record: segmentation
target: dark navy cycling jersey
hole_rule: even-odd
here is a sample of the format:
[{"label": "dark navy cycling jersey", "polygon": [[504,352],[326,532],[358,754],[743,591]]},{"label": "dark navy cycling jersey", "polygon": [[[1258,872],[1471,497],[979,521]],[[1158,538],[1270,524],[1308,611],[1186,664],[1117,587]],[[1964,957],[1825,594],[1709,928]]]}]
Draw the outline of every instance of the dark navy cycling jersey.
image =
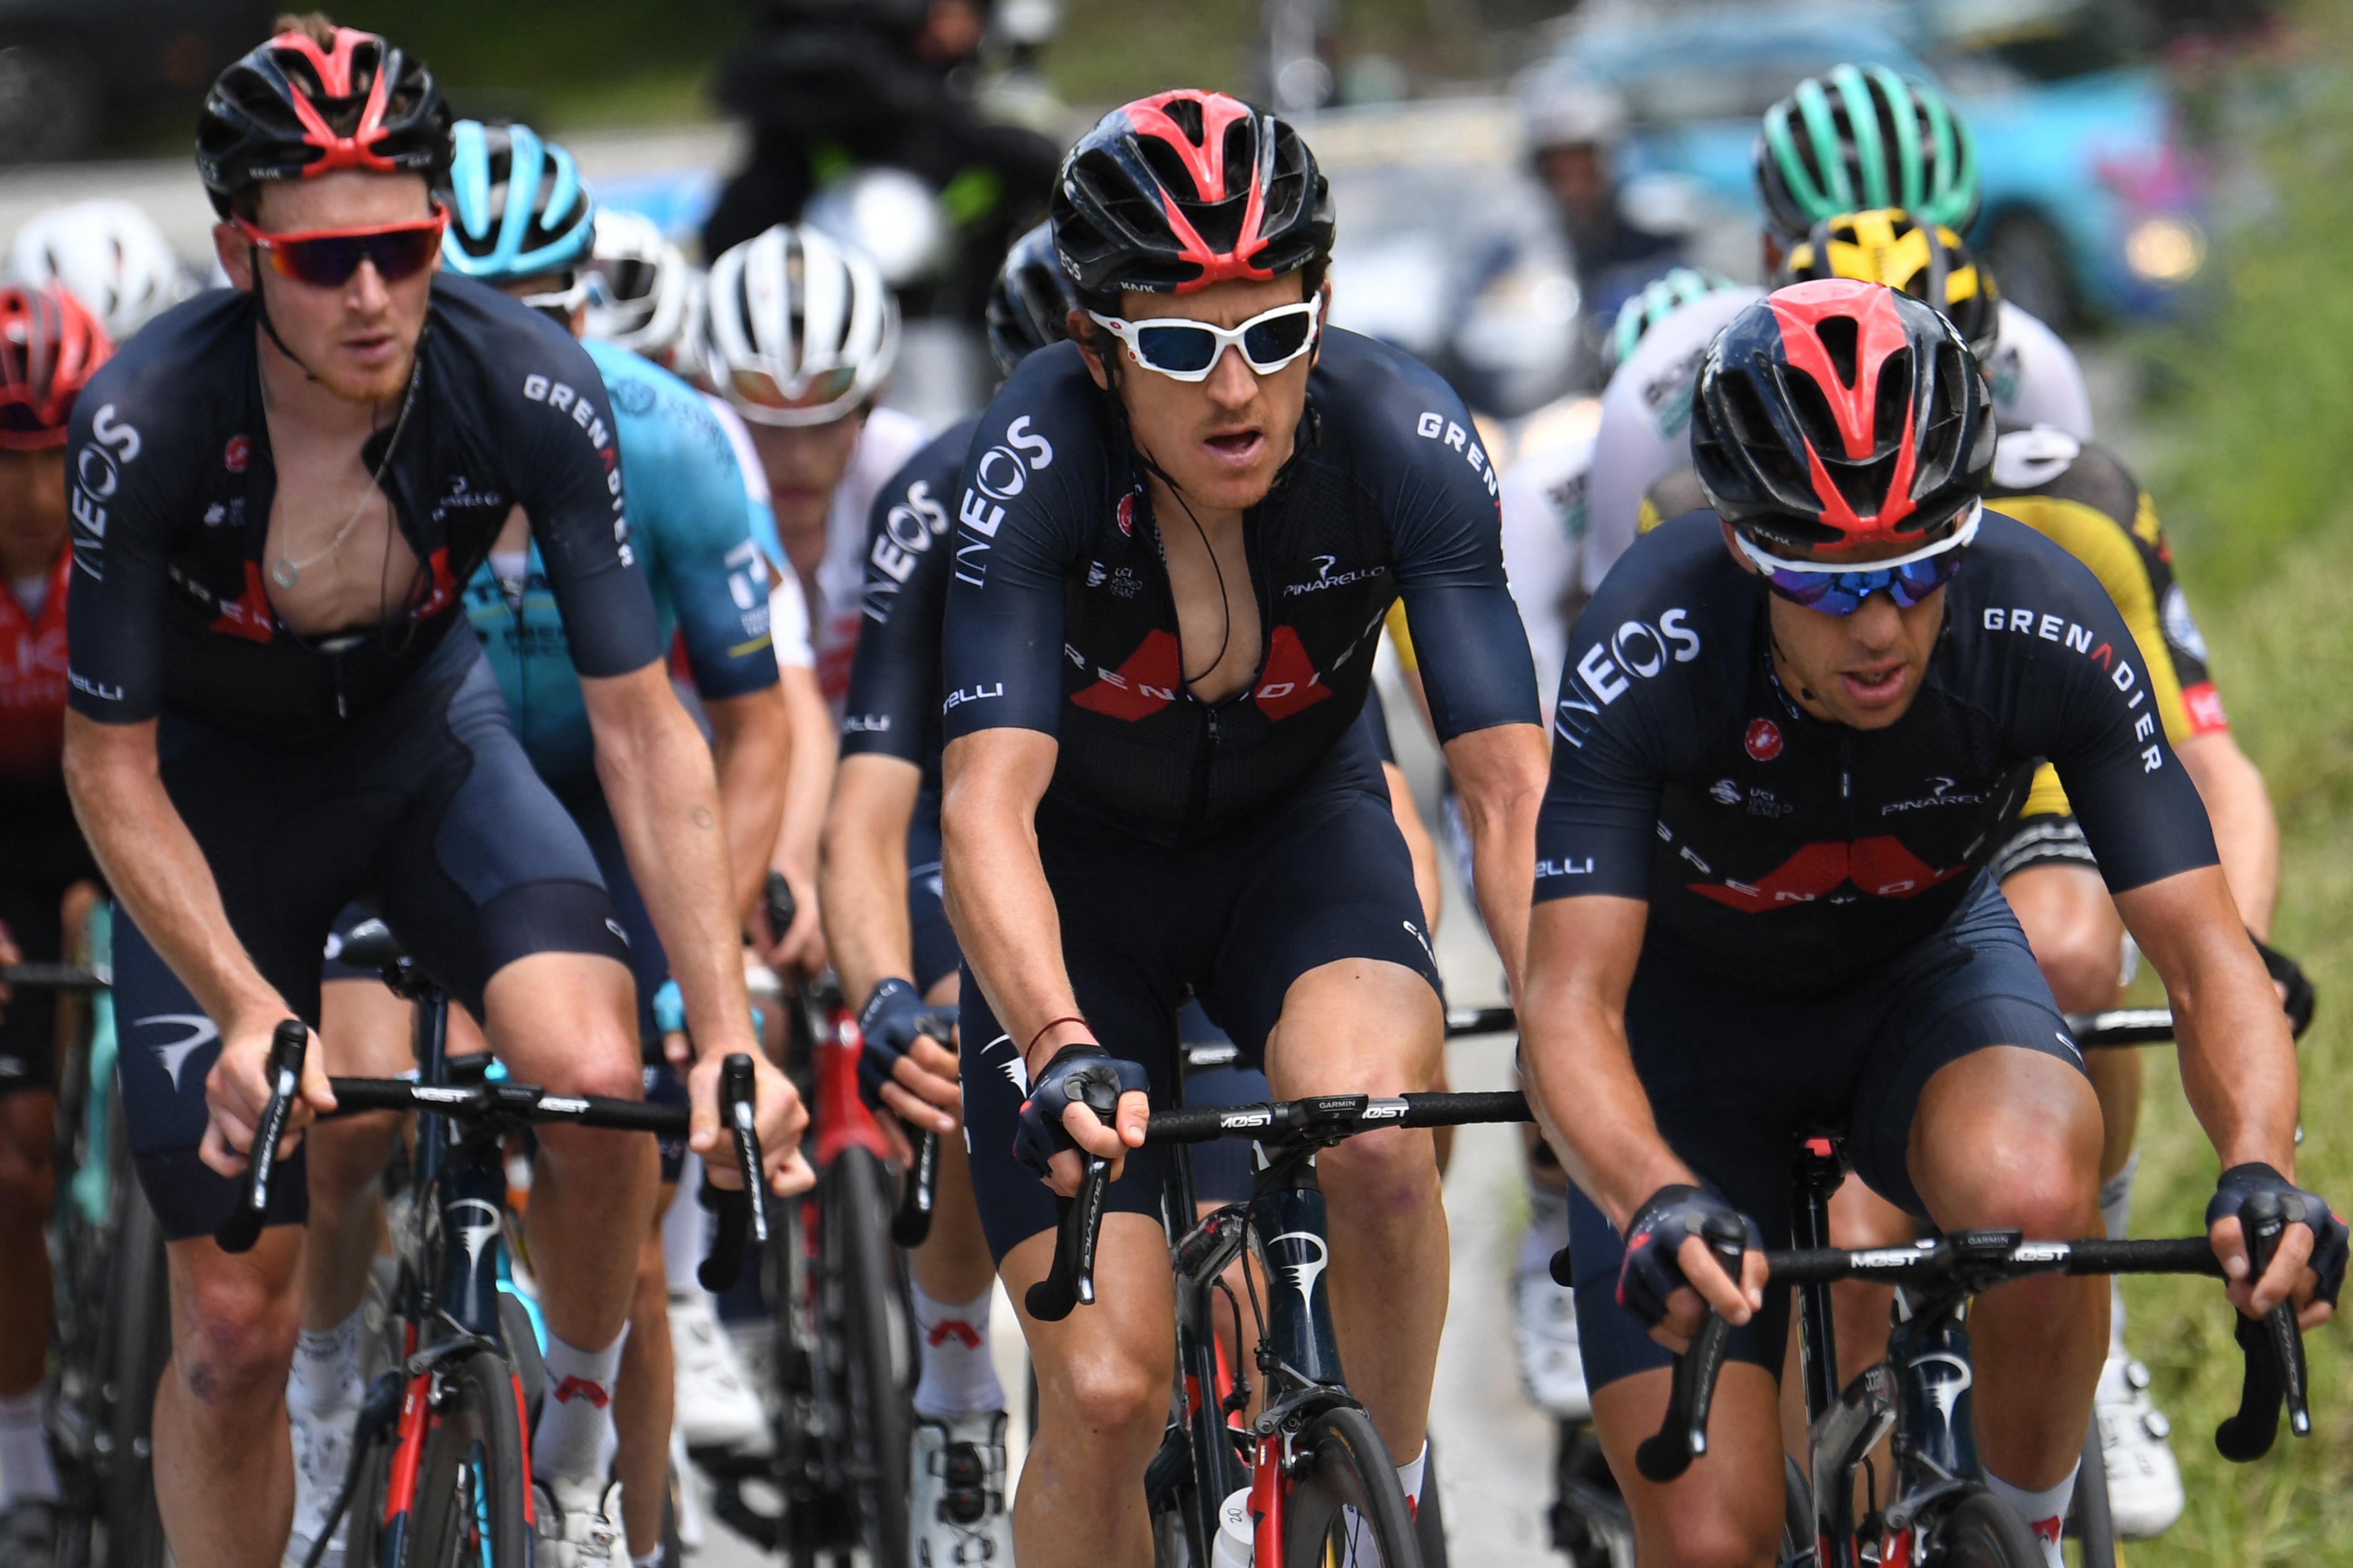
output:
[{"label": "dark navy cycling jersey", "polygon": [[[596,366],[558,324],[480,284],[444,274],[434,279],[412,410],[382,479],[395,519],[419,565],[414,583],[392,585],[388,624],[320,639],[297,637],[277,618],[267,594],[263,560],[275,479],[259,384],[253,297],[227,289],[212,290],[153,321],[91,379],[78,403],[68,449],[76,563],[69,609],[71,703],[83,715],[105,722],[140,722],[168,708],[237,731],[291,739],[331,731],[380,703],[422,665],[462,615],[461,587],[480,564],[513,504],[528,514],[582,675],[608,677],[645,667],[661,653],[653,601],[628,540],[617,438]],[[389,419],[362,453],[373,472],[393,434]]]},{"label": "dark navy cycling jersey", "polygon": [[2056,765],[2112,890],[2126,890],[2217,859],[2201,799],[2171,752],[2139,648],[2093,574],[2064,550],[2021,523],[1990,513],[1946,595],[1946,624],[1914,703],[1894,725],[1869,732],[1809,718],[1776,679],[1767,645],[1766,589],[1730,558],[1714,514],[1700,512],[1662,525],[1625,553],[1577,621],[1554,717],[1553,772],[1537,833],[1536,900],[1594,893],[1649,900],[1648,943],[1701,955],[1720,976],[1788,994],[1827,990],[1886,964],[1940,928],[1959,905],[2042,757]]},{"label": "dark navy cycling jersey", "polygon": [[927,787],[937,787],[941,748],[941,633],[954,550],[947,538],[955,499],[979,418],[962,420],[924,447],[879,491],[871,510],[861,601],[861,621],[845,706],[840,748],[842,756],[871,753],[899,758],[923,769]]},{"label": "dark navy cycling jersey", "polygon": [[1140,462],[1074,345],[1057,345],[1030,355],[981,417],[957,498],[944,636],[945,738],[1010,726],[1053,734],[1061,742],[1048,802],[1160,843],[1187,843],[1258,816],[1283,802],[1360,716],[1384,615],[1402,594],[1415,635],[1433,720],[1441,741],[1498,724],[1536,721],[1533,666],[1502,567],[1495,477],[1461,401],[1437,375],[1399,352],[1341,330],[1326,331],[1293,456],[1264,501],[1245,514],[1244,540],[1264,636],[1261,665],[1245,689],[1215,705],[1194,700],[1181,677],[1178,624]]}]

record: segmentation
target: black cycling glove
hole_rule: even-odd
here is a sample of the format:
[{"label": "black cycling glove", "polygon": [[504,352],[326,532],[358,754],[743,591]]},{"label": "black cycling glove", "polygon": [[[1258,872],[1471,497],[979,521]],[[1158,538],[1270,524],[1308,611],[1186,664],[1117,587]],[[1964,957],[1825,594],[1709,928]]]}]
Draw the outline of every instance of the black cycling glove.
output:
[{"label": "black cycling glove", "polygon": [[925,1033],[924,1025],[934,1021],[953,1026],[958,1015],[955,1007],[928,1005],[912,984],[902,979],[888,978],[877,983],[862,1008],[858,1020],[862,1042],[859,1064],[860,1096],[871,1110],[885,1109],[881,1094],[881,1085],[893,1080],[894,1065],[911,1050],[915,1039]]},{"label": "black cycling glove", "polygon": [[2335,1305],[2347,1271],[2348,1254],[2348,1226],[2318,1194],[2299,1188],[2275,1169],[2262,1163],[2249,1163],[2222,1171],[2205,1215],[2208,1227],[2225,1216],[2237,1216],[2248,1197],[2257,1192],[2271,1192],[2279,1197],[2284,1216],[2291,1223],[2301,1221],[2311,1228],[2315,1243],[2307,1264],[2319,1278],[2314,1300]]},{"label": "black cycling glove", "polygon": [[1051,1155],[1078,1146],[1062,1124],[1063,1112],[1070,1104],[1086,1102],[1091,1089],[1110,1091],[1095,1094],[1098,1114],[1109,1122],[1111,1112],[1101,1108],[1105,1100],[1114,1104],[1120,1093],[1149,1090],[1149,1076],[1141,1064],[1111,1057],[1101,1046],[1090,1043],[1064,1046],[1037,1075],[1020,1109],[1013,1152],[1018,1159],[1042,1177],[1050,1178]]},{"label": "black cycling glove", "polygon": [[1616,1297],[1619,1305],[1635,1315],[1647,1329],[1662,1322],[1672,1291],[1689,1283],[1677,1257],[1682,1241],[1691,1236],[1710,1242],[1709,1228],[1725,1236],[1739,1234],[1748,1248],[1763,1250],[1763,1240],[1757,1226],[1717,1194],[1690,1184],[1673,1184],[1659,1188],[1632,1215],[1627,1227]]}]

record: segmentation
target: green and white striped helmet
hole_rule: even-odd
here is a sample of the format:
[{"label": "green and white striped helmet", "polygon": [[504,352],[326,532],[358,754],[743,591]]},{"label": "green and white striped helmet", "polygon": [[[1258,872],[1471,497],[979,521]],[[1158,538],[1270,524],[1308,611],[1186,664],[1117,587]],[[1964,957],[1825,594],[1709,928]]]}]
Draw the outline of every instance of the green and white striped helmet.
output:
[{"label": "green and white striped helmet", "polygon": [[1606,370],[1613,371],[1630,358],[1644,334],[1683,307],[1715,292],[1739,286],[1733,279],[1709,269],[1680,267],[1651,281],[1620,306],[1612,329],[1603,345]]},{"label": "green and white striped helmet", "polygon": [[1977,154],[1968,129],[1936,89],[1882,66],[1841,65],[1820,77],[1808,79],[1767,112],[1753,152],[1755,176],[1769,229],[1785,241],[1801,240],[1816,224],[1849,211],[1899,206],[1924,221],[1965,232],[1978,214],[1981,196]]}]

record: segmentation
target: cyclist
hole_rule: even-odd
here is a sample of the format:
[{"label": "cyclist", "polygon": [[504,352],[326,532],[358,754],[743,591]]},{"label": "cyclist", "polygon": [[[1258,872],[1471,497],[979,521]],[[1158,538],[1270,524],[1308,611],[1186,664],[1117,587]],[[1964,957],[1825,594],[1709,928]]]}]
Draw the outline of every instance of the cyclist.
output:
[{"label": "cyclist", "polygon": [[[1515,978],[1540,743],[1530,660],[1501,568],[1491,468],[1460,401],[1429,371],[1375,342],[1321,327],[1333,217],[1327,186],[1294,127],[1222,94],[1176,90],[1114,110],[1067,155],[1053,196],[1055,247],[1082,300],[1078,341],[1031,354],[982,416],[960,484],[944,627],[944,872],[966,966],[960,1037],[973,1182],[991,1249],[1016,1303],[1049,1269],[1057,1193],[1074,1189],[1081,1147],[1115,1161],[1098,1267],[1101,1301],[1056,1325],[1023,1320],[1039,1380],[1039,1426],[1016,1508],[1018,1554],[1029,1568],[1150,1561],[1138,1477],[1162,1433],[1171,1373],[1157,1152],[1139,1150],[1147,1085],[1174,1071],[1176,1015],[1189,990],[1284,1096],[1324,1090],[1387,1093],[1427,1088],[1439,1063],[1442,1014],[1410,863],[1358,721],[1384,613],[1403,590],[1436,722],[1474,831],[1481,904]],[[1420,1492],[1424,1423],[1444,1298],[1444,1224],[1430,1141],[1404,1131],[1353,1141],[1320,1163],[1333,1234],[1330,1276],[1341,1346],[1412,1498]],[[1121,1089],[1116,1131],[1075,1103],[1089,1082]]]},{"label": "cyclist", "polygon": [[135,204],[118,198],[95,198],[47,209],[25,222],[12,244],[11,269],[16,280],[31,288],[57,282],[80,300],[95,314],[111,340],[122,342],[157,315],[196,292],[199,287],[152,217]]},{"label": "cyclist", "polygon": [[[727,251],[712,266],[696,354],[697,374],[744,420],[765,479],[786,563],[806,591],[820,689],[839,724],[860,623],[867,519],[877,494],[929,438],[921,423],[896,410],[874,406],[897,356],[898,305],[871,259],[816,229],[778,225]],[[815,872],[830,773],[811,779],[805,773],[790,791],[773,862],[794,892],[797,918],[768,956],[780,966],[815,974],[827,967]]]},{"label": "cyclist", "polygon": [[[90,312],[61,288],[0,287],[0,963],[59,960],[95,892],[99,874],[67,799],[60,763],[67,691],[65,613],[71,559],[63,448],[77,395],[112,347]],[[58,1487],[48,1449],[45,1374],[52,1296],[43,1223],[50,1210],[58,1016],[53,992],[29,989],[11,997],[0,987],[0,1562],[46,1564],[51,1549]]]},{"label": "cyclist", "polygon": [[[2236,745],[2205,662],[2205,646],[2172,573],[2170,554],[2150,500],[2115,456],[2065,431],[2045,426],[2002,431],[1990,470],[1986,504],[2050,537],[2093,571],[2125,618],[2149,677],[2149,694],[2178,757],[2205,802],[2222,866],[2245,925],[2259,942],[2268,938],[2279,877],[2278,829],[2261,774]],[[2063,1012],[2088,1014],[2116,1005],[2126,931],[2055,771],[2042,767],[1989,866]],[[1885,284],[1932,303],[1953,321],[1982,364],[1999,363],[2002,312],[1994,277],[1950,228],[1919,222],[1898,210],[1854,212],[1822,223],[1788,256],[1788,278],[1852,277]],[[2147,1396],[2148,1373],[2124,1350],[2122,1296],[2112,1285],[2111,1342],[2097,1404],[2113,1510],[2120,1532],[2153,1536],[2174,1522],[2185,1500],[2164,1420]],[[2104,1112],[2101,1210],[2111,1235],[2123,1236],[2128,1213],[2143,1072],[2137,1051],[2098,1051],[2086,1064]],[[1874,1205],[1859,1184],[1850,1184],[1834,1215],[1841,1237],[1901,1237],[1905,1216]],[[1855,1330],[1875,1343],[1886,1321],[1884,1292],[1862,1285],[1841,1291]]]},{"label": "cyclist", "polygon": [[[570,1092],[639,1095],[626,945],[592,854],[518,745],[478,641],[461,635],[462,589],[519,505],[545,552],[619,824],[659,872],[642,884],[696,1028],[696,1144],[717,1148],[716,1079],[723,1053],[754,1055],[772,1180],[801,1185],[798,1102],[752,1039],[710,758],[663,678],[655,605],[628,530],[609,407],[594,362],[554,324],[470,280],[433,277],[446,215],[429,194],[449,162],[448,114],[427,70],[385,38],[302,17],[221,73],[200,121],[198,166],[216,209],[216,252],[233,282],[155,321],[99,373],[76,407],[67,458],[75,524],[65,771],[119,904],[114,958],[128,1138],[173,1256],[174,1358],[155,1402],[156,1489],[176,1559],[190,1568],[275,1555],[285,1539],[292,1489],[283,1399],[297,1328],[304,1180],[299,1152],[280,1170],[260,1245],[234,1258],[213,1243],[269,1086],[264,1068],[277,1023],[317,1015],[321,951],[338,909],[369,896],[521,1077]],[[639,1141],[547,1129],[531,1221],[555,1386],[533,1439],[538,1523],[555,1563],[603,1558],[604,1447],[630,1293],[630,1255],[607,1244],[650,1225],[655,1157]],[[308,1053],[296,1121],[332,1106],[327,1047]]]},{"label": "cyclist", "polygon": [[[1965,342],[1928,306],[1878,285],[1838,279],[1784,288],[1727,325],[1701,374],[1693,447],[1713,510],[1663,523],[1630,550],[1579,620],[1555,716],[1554,773],[1540,827],[1523,1054],[1547,1134],[1571,1174],[1577,1304],[1598,1429],[1627,1499],[1646,1563],[1753,1563],[1769,1558],[1783,1524],[1783,1464],[1775,1382],[1787,1347],[1787,1302],[1753,1252],[1732,1280],[1697,1235],[1727,1221],[1753,1249],[1788,1236],[1788,1161],[1801,1128],[1842,1129],[1859,1176],[1884,1197],[1945,1228],[2017,1227],[2034,1237],[2080,1237],[2098,1224],[2099,1106],[2016,921],[1981,869],[2038,759],[2056,763],[2122,909],[2177,1003],[2186,1087],[2224,1165],[2209,1224],[2236,1306],[2255,1314],[2293,1292],[2306,1323],[2326,1320],[2345,1269],[2345,1229],[2320,1200],[2292,1187],[2297,1069],[2284,1016],[2218,868],[2203,808],[2150,709],[2151,671],[2094,577],[2056,544],[1980,505],[1993,448],[1989,397]],[[2105,1342],[2105,1289],[2092,1280],[2049,1278],[1997,1289],[1974,1305],[1976,1429],[1989,1483],[2041,1535],[2052,1568]],[[1666,1404],[1668,1355],[1694,1333],[1703,1299],[1736,1325],[1705,1458],[1676,1483],[1645,1483],[1630,1461]],[[2253,1190],[2277,1192],[2301,1216],[2262,1279],[2249,1279],[2235,1213]]]},{"label": "cyclist", "polygon": [[1572,247],[1588,320],[1608,320],[1642,282],[1664,268],[1683,243],[1679,236],[1651,232],[1630,220],[1621,208],[1620,175],[1614,164],[1630,123],[1627,101],[1615,89],[1577,72],[1554,68],[1533,72],[1520,93],[1521,121],[1535,171],[1551,195]]}]

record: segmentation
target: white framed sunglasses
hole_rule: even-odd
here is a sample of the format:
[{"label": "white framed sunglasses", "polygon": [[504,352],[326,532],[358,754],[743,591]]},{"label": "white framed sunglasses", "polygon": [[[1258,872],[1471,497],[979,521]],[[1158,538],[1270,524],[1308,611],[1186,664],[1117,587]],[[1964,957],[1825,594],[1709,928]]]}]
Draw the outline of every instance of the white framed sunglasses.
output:
[{"label": "white framed sunglasses", "polygon": [[1180,382],[1198,383],[1207,379],[1229,347],[1239,350],[1246,364],[1261,376],[1280,371],[1311,351],[1317,341],[1322,297],[1321,292],[1304,301],[1271,309],[1229,329],[1186,318],[1152,318],[1134,322],[1089,310],[1090,318],[1119,338],[1139,365]]}]

